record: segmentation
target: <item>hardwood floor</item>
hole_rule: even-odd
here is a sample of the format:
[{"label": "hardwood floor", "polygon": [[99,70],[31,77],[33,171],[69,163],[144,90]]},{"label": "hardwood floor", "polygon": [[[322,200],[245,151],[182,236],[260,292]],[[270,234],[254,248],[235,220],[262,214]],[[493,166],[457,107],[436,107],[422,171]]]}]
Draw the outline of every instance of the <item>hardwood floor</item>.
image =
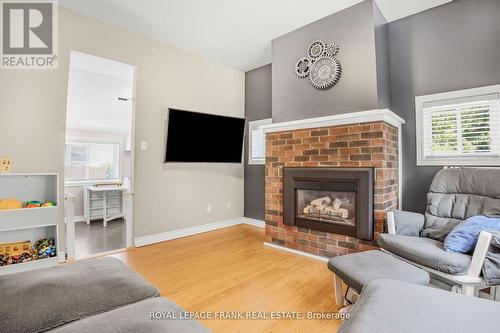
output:
[{"label": "hardwood floor", "polygon": [[[246,225],[240,225],[193,236],[134,249],[113,255],[129,265],[160,289],[162,296],[172,299],[188,311],[298,311],[302,312],[315,311],[335,312],[339,309],[335,304],[332,284],[333,280],[331,272],[326,268],[326,263],[263,246],[264,234],[263,229]],[[215,332],[334,332],[341,322],[337,320],[203,320],[203,324]]]}]

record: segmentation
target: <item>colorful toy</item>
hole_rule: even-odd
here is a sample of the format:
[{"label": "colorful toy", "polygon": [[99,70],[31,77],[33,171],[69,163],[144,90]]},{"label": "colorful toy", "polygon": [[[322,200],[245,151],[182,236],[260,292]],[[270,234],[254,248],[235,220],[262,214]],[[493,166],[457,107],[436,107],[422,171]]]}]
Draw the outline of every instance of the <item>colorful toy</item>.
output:
[{"label": "colorful toy", "polygon": [[43,207],[52,207],[57,205],[53,202],[49,201],[48,201],[44,203],[40,206]]},{"label": "colorful toy", "polygon": [[36,242],[34,247],[36,252],[35,254],[37,258],[38,259],[42,259],[50,257],[55,257],[56,255],[56,251],[55,240],[51,238],[52,239],[41,239]]},{"label": "colorful toy", "polygon": [[22,208],[22,204],[19,200],[15,199],[0,199],[0,210],[4,210],[17,209]]},{"label": "colorful toy", "polygon": [[0,244],[0,266],[10,265],[25,262],[52,257],[56,257],[56,249],[55,240],[51,238],[52,239],[41,239],[36,242],[33,248],[30,241],[12,243]]},{"label": "colorful toy", "polygon": [[24,242],[14,243],[0,244],[0,266],[13,264],[30,261],[33,259],[31,241],[26,241]]},{"label": "colorful toy", "polygon": [[36,208],[41,207],[42,203],[38,201],[33,201],[35,200],[26,202],[25,206],[23,207],[28,208]]}]

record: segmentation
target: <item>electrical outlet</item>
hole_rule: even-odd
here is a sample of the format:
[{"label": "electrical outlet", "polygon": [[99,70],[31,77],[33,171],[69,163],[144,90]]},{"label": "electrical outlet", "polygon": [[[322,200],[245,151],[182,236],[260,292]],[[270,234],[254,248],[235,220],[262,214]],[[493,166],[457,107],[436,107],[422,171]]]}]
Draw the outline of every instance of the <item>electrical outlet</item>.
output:
[{"label": "electrical outlet", "polygon": [[147,152],[148,150],[148,143],[145,141],[141,141],[140,144],[140,150],[143,152]]},{"label": "electrical outlet", "polygon": [[6,157],[2,157],[1,159],[0,157],[0,172],[3,173],[10,173],[12,170],[12,162],[11,158]]},{"label": "electrical outlet", "polygon": [[231,201],[228,201],[226,204],[226,209],[229,210],[231,209],[232,205]]},{"label": "electrical outlet", "polygon": [[206,212],[209,214],[212,213],[212,206],[211,204],[207,204],[206,208]]}]

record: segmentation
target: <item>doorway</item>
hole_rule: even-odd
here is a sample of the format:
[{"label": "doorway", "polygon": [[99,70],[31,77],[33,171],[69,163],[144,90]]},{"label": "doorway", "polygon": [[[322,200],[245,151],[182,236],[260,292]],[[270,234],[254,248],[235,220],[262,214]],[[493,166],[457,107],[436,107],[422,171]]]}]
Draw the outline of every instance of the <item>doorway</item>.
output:
[{"label": "doorway", "polygon": [[132,246],[132,216],[133,180],[134,104],[135,66],[79,52],[72,51],[70,57],[67,104],[65,147],[65,170],[64,183],[66,207],[67,251],[68,258],[80,259],[126,248]]}]

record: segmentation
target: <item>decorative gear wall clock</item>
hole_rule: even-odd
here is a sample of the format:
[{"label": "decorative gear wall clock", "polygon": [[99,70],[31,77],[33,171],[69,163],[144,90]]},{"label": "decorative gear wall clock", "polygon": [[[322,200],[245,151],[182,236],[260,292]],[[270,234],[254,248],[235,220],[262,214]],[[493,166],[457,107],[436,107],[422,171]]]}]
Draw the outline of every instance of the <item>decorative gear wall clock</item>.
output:
[{"label": "decorative gear wall clock", "polygon": [[301,78],[308,78],[313,87],[320,90],[327,90],[333,87],[340,80],[342,69],[339,61],[335,57],[339,50],[339,46],[334,43],[327,43],[321,40],[316,40],[309,45],[305,57],[300,58],[296,63],[295,70],[296,75]]}]

